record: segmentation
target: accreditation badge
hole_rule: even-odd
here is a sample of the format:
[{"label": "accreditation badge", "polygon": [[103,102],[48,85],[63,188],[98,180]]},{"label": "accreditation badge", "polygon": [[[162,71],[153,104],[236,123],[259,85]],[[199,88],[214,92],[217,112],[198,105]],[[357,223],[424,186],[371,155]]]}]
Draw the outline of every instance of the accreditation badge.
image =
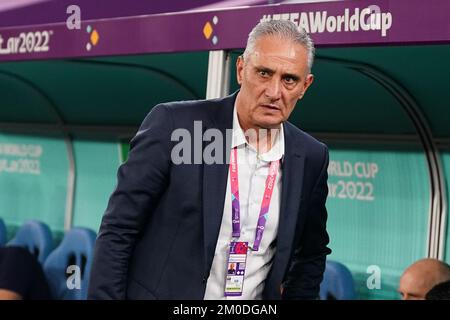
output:
[{"label": "accreditation badge", "polygon": [[227,264],[227,270],[225,286],[225,296],[241,296],[243,291],[244,279],[246,265],[246,261],[248,248],[248,242],[236,242],[232,241],[230,244],[228,261]]}]

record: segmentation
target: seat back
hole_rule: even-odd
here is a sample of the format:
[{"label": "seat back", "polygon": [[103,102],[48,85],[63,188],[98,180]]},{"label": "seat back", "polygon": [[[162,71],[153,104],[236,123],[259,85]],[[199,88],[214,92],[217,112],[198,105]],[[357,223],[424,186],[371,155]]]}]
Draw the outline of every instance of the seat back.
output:
[{"label": "seat back", "polygon": [[65,234],[63,239],[59,246],[49,255],[44,265],[44,269],[50,288],[53,298],[64,300],[82,300],[87,298],[87,291],[90,272],[96,235],[95,231],[85,228],[73,228]]},{"label": "seat back", "polygon": [[3,221],[4,220],[0,218],[0,246],[3,246],[6,242],[7,236],[7,232],[6,227]]},{"label": "seat back", "polygon": [[328,300],[332,299],[341,300],[351,300],[355,299],[356,295],[354,287],[354,282],[353,277],[351,273],[348,268],[341,263],[334,261],[327,261],[323,280],[320,286],[320,300]]},{"label": "seat back", "polygon": [[27,248],[38,260],[42,265],[53,248],[53,237],[50,229],[45,223],[35,220],[28,220],[22,225],[16,233],[13,239],[8,242],[7,246],[18,246]]}]

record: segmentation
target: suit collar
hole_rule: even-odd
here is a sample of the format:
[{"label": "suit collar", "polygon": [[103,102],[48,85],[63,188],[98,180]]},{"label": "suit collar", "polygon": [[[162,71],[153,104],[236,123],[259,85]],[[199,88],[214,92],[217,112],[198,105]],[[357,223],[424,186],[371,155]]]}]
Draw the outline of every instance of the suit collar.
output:
[{"label": "suit collar", "polygon": [[303,147],[301,141],[295,131],[299,129],[294,128],[290,123],[285,123],[285,155],[283,163],[282,189],[280,213],[279,231],[279,235],[277,243],[277,252],[284,254],[289,253],[293,242],[296,224],[301,200],[305,160],[305,156]]},{"label": "suit collar", "polygon": [[211,107],[213,108],[213,112],[211,114],[211,123],[212,127],[219,129],[219,130],[232,129],[233,123],[233,111],[236,98],[239,91],[237,91],[232,94],[224,98],[211,100]]},{"label": "suit collar", "polygon": [[211,267],[222,220],[226,189],[228,174],[228,161],[230,153],[231,137],[227,138],[227,128],[230,135],[233,123],[233,109],[237,94],[237,91],[235,93],[222,99],[211,100],[211,121],[210,126],[205,127],[204,130],[212,128],[220,130],[224,139],[222,153],[222,164],[203,164],[203,186],[202,190],[203,204],[203,228],[204,234],[205,278],[209,277],[209,271]]}]

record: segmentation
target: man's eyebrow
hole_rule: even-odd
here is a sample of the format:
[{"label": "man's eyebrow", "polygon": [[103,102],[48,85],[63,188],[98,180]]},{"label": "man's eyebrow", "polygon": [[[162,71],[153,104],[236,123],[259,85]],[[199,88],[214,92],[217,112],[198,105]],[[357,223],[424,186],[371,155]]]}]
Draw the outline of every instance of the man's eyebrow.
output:
[{"label": "man's eyebrow", "polygon": [[[261,66],[255,66],[254,69],[259,72],[265,72],[271,75],[272,75],[276,72],[275,71],[267,67]],[[296,81],[301,80],[301,78],[299,75],[288,73],[286,73],[282,75],[282,78],[291,78],[295,80]]]},{"label": "man's eyebrow", "polygon": [[255,68],[258,72],[262,71],[270,74],[274,74],[275,72],[275,71],[267,67],[261,66],[255,66]]}]

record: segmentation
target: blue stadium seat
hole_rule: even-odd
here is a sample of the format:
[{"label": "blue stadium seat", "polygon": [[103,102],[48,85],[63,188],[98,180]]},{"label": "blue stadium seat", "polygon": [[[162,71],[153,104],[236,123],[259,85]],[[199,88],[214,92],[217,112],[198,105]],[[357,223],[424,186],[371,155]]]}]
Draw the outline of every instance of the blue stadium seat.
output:
[{"label": "blue stadium seat", "polygon": [[49,227],[45,223],[35,220],[28,220],[22,225],[16,233],[13,239],[7,243],[8,246],[18,246],[27,248],[35,256],[42,265],[53,248],[53,239],[52,234]]},{"label": "blue stadium seat", "polygon": [[323,280],[320,286],[320,300],[328,300],[332,299],[341,300],[351,300],[355,299],[356,295],[354,285],[353,277],[351,273],[348,268],[341,263],[334,261],[327,261]]},{"label": "blue stadium seat", "polygon": [[0,218],[0,246],[3,246],[6,242],[7,236],[7,232],[6,227],[3,221],[4,220]]},{"label": "blue stadium seat", "polygon": [[44,265],[44,269],[50,288],[53,298],[63,300],[82,300],[87,298],[87,291],[89,278],[93,255],[94,246],[96,238],[96,233],[90,229],[84,228],[73,228],[66,233],[61,243],[48,257]]}]

